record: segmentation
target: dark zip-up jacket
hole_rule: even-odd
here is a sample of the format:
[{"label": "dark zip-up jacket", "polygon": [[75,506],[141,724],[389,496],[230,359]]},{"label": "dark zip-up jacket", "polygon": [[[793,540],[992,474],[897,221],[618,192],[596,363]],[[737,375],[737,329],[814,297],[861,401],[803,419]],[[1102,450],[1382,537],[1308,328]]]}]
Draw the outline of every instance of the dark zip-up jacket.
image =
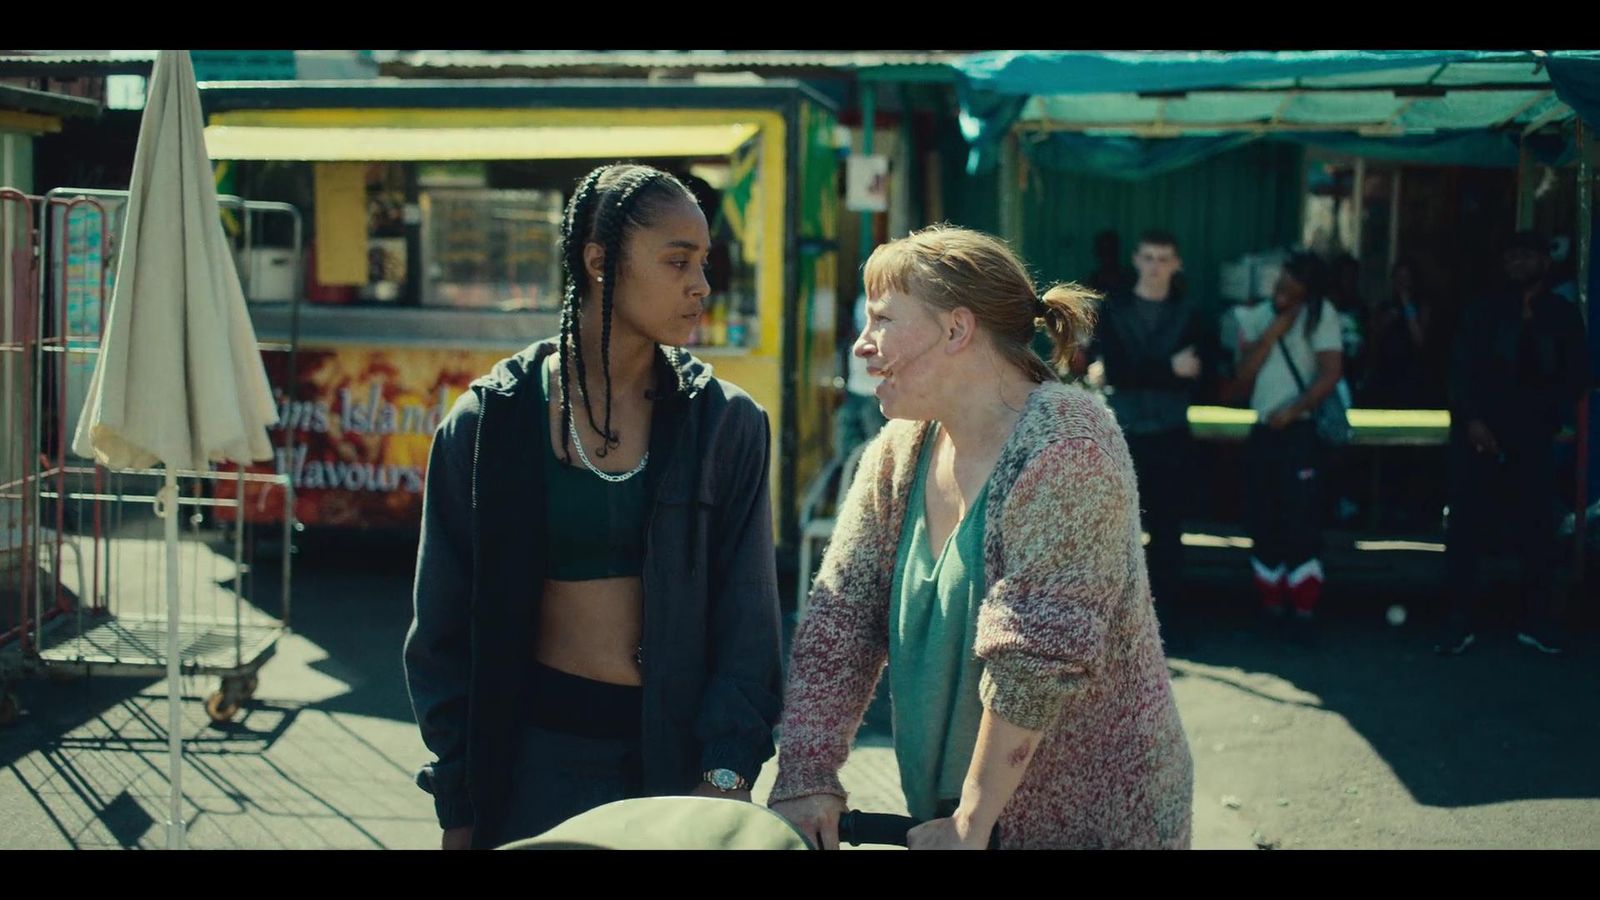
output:
[{"label": "dark zip-up jacket", "polygon": [[[774,751],[772,735],[781,707],[781,642],[769,489],[770,427],[765,411],[739,388],[712,377],[710,367],[685,352],[664,348],[656,357],[658,387],[645,477],[651,499],[643,573],[643,788],[648,795],[686,793],[712,768],[729,768],[752,782]],[[557,344],[546,339],[501,362],[460,397],[435,434],[427,475],[414,595],[414,620],[405,641],[404,662],[410,696],[425,744],[437,758],[418,772],[418,785],[433,795],[441,828],[475,825],[475,837],[493,833],[504,819],[511,758],[526,700],[523,674],[535,643],[545,564],[544,484],[537,456],[550,431],[537,373]]]},{"label": "dark zip-up jacket", "polygon": [[1184,347],[1193,347],[1202,360],[1202,378],[1216,371],[1215,340],[1206,332],[1192,302],[1175,292],[1164,304],[1162,316],[1154,330],[1147,327],[1136,306],[1143,302],[1130,289],[1109,296],[1103,305],[1090,354],[1103,360],[1109,393],[1108,402],[1126,434],[1144,434],[1188,429],[1187,410],[1201,379],[1184,379],[1173,373],[1171,357]]},{"label": "dark zip-up jacket", "polygon": [[1475,419],[1483,420],[1503,445],[1547,441],[1558,432],[1591,380],[1582,318],[1575,305],[1546,290],[1532,300],[1530,318],[1523,320],[1521,299],[1510,291],[1489,296],[1468,307],[1458,326],[1450,371],[1450,397],[1453,435],[1463,441],[1467,423]]}]

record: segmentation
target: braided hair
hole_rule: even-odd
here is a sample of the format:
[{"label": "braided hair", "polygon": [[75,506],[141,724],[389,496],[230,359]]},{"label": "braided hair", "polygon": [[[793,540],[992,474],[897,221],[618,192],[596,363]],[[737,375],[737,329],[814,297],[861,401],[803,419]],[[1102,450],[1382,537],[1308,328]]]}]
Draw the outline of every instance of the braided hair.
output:
[{"label": "braided hair", "polygon": [[[685,198],[695,202],[695,196],[674,176],[646,165],[616,164],[596,168],[582,179],[567,205],[561,233],[561,258],[566,281],[560,317],[559,363],[562,371],[561,398],[563,421],[572,422],[573,410],[571,392],[566,375],[570,361],[577,374],[586,418],[593,430],[602,436],[603,443],[596,456],[604,457],[621,442],[612,428],[612,384],[610,366],[610,340],[614,308],[615,287],[625,239],[636,229],[650,227],[666,202]],[[596,299],[586,290],[587,274],[583,250],[591,242],[604,248],[603,275],[598,298],[601,305],[601,366],[605,387],[603,411],[598,419],[587,389],[587,367],[581,333],[581,315],[584,302]],[[572,462],[568,428],[562,428],[562,446],[567,462]]]}]

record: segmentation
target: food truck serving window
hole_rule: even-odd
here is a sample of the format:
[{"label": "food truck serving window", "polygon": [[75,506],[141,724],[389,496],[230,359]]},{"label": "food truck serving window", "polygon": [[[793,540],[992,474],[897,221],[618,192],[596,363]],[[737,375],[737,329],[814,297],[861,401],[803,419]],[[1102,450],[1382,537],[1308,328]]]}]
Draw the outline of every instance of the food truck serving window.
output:
[{"label": "food truck serving window", "polygon": [[444,188],[423,190],[419,203],[422,215],[423,305],[503,310],[554,310],[559,308],[562,277],[559,253],[560,231],[563,215],[562,196],[554,191],[481,190]]},{"label": "food truck serving window", "polygon": [[[761,128],[747,121],[661,123],[644,126],[486,123],[469,127],[419,124],[396,127],[369,127],[357,119],[331,126],[305,124],[296,110],[220,113],[206,130],[207,150],[214,159],[248,160],[247,168],[304,166],[315,198],[306,294],[311,303],[380,303],[515,312],[559,310],[561,286],[559,231],[565,198],[547,178],[503,177],[511,166],[565,166],[575,160],[633,158],[723,159],[751,145]],[[735,322],[732,335],[704,336],[706,343],[745,346],[748,342]],[[435,121],[442,110],[404,112],[419,123]]]}]

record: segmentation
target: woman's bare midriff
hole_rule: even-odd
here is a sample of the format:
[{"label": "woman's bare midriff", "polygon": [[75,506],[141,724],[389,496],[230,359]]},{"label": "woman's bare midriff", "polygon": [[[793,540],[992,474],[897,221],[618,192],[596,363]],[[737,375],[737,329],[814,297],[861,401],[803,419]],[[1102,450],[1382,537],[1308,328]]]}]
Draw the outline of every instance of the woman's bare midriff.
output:
[{"label": "woman's bare midriff", "polygon": [[557,670],[596,681],[633,686],[642,684],[641,670],[636,658],[642,632],[643,604],[642,579],[634,576],[580,581],[545,580],[539,615],[540,619],[535,652],[536,661]]}]

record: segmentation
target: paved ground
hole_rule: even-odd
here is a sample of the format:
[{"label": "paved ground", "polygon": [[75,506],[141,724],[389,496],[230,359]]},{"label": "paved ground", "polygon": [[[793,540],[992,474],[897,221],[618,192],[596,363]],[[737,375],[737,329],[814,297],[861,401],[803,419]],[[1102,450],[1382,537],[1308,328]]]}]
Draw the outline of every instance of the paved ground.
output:
[{"label": "paved ground", "polygon": [[[1286,643],[1252,623],[1242,553],[1225,542],[1191,551],[1193,598],[1169,625],[1174,686],[1197,763],[1195,843],[1202,848],[1600,847],[1600,774],[1591,752],[1600,736],[1600,649],[1587,633],[1565,658],[1543,658],[1499,636],[1459,660],[1433,657],[1419,619],[1437,574],[1438,555],[1425,550],[1347,553],[1338,558],[1320,647],[1309,650]],[[411,770],[425,758],[401,681],[399,647],[409,618],[410,549],[400,542],[312,545],[297,560],[294,631],[263,670],[259,693],[244,715],[227,728],[212,727],[196,698],[185,704],[187,818],[191,846],[204,848],[428,848],[438,843],[430,802],[411,782]],[[161,847],[167,796],[165,681],[98,676],[69,683],[26,681],[19,690],[26,714],[0,736],[0,848]],[[879,698],[842,777],[859,809],[904,812],[887,726],[887,702]],[[1382,611],[1394,601],[1413,607],[1413,621],[1398,629],[1385,624]],[[185,688],[198,699],[216,686],[198,679]],[[757,785],[758,797],[770,788],[770,764]]]}]

